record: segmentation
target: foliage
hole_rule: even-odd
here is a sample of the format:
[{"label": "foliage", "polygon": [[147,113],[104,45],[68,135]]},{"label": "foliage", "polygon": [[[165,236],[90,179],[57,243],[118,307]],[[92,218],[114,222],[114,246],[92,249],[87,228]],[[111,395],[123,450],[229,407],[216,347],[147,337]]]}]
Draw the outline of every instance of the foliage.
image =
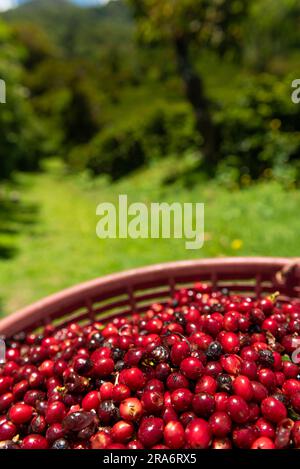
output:
[{"label": "foliage", "polygon": [[168,39],[172,41],[176,38],[181,37],[186,37],[204,45],[224,49],[229,45],[235,44],[242,38],[242,32],[240,21],[245,14],[249,0],[148,0],[128,0],[129,4],[133,6],[136,16],[139,20],[139,29],[142,36],[147,42],[155,40]]},{"label": "foliage", "polygon": [[108,127],[91,141],[87,146],[75,149],[70,155],[69,162],[73,167],[83,162],[95,174],[105,173],[116,180],[143,165],[171,154],[180,157],[187,151],[196,151],[199,145],[198,136],[194,129],[194,120],[189,108],[185,105],[171,106],[167,103],[163,103],[154,108],[141,120],[137,117],[124,123],[118,127]]},{"label": "foliage", "polygon": [[25,170],[37,168],[39,160],[43,153],[43,131],[36,116],[34,114],[29,101],[28,90],[22,84],[23,71],[22,66],[23,50],[15,42],[11,31],[1,20],[0,25],[0,77],[6,82],[6,104],[0,104],[0,179],[6,178],[16,169]]},{"label": "foliage", "polygon": [[288,174],[290,182],[300,180],[299,154],[300,150],[300,108],[291,102],[290,96],[291,90],[290,86],[292,78],[288,77],[284,80],[279,80],[273,76],[266,74],[250,78],[241,85],[236,101],[229,107],[221,109],[215,114],[219,127],[221,145],[220,150],[221,154],[218,171],[224,179],[230,176],[234,181],[256,179],[261,176],[270,177],[280,173],[284,179]]}]

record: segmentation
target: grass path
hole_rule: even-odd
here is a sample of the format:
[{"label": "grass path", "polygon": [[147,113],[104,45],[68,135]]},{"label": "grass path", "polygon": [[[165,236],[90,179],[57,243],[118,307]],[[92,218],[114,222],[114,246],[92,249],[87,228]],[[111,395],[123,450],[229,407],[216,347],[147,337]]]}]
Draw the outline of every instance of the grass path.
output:
[{"label": "grass path", "polygon": [[[85,280],[131,267],[172,260],[221,255],[299,255],[300,215],[300,193],[296,191],[285,192],[277,183],[259,184],[246,190],[230,192],[214,184],[199,184],[191,188],[186,188],[179,184],[175,186],[163,186],[161,182],[176,163],[171,160],[167,160],[112,186],[102,180],[90,181],[87,177],[66,175],[56,166],[42,174],[21,176],[18,190],[21,198],[20,210],[28,204],[36,206],[38,212],[32,216],[32,224],[19,225],[20,231],[14,238],[17,248],[16,256],[0,262],[0,296],[3,300],[4,312],[8,313],[46,295]],[[99,240],[96,236],[96,206],[103,201],[116,201],[118,194],[128,194],[129,201],[142,201],[148,203],[155,201],[205,202],[206,241],[203,249],[196,251],[186,251],[184,240]]]}]

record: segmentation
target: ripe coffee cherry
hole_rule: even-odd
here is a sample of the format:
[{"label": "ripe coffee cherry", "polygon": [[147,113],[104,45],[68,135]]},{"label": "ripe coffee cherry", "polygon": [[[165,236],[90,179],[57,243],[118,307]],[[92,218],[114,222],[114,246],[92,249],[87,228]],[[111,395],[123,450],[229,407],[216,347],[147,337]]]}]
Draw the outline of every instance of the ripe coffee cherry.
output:
[{"label": "ripe coffee cherry", "polygon": [[121,402],[126,399],[130,397],[130,391],[129,387],[123,384],[117,384],[119,385],[115,385],[112,390],[112,398],[114,402]]},{"label": "ripe coffee cherry", "polygon": [[65,431],[60,423],[56,423],[49,426],[46,432],[46,438],[50,443],[55,441],[56,440],[64,437],[66,432]]},{"label": "ripe coffee cherry", "polygon": [[267,397],[262,401],[261,406],[261,410],[263,417],[267,419],[272,422],[277,423],[284,419],[287,415],[287,411],[285,406],[278,400],[273,397]]},{"label": "ripe coffee cherry", "polygon": [[216,411],[226,411],[227,409],[227,403],[229,396],[229,394],[225,392],[219,392],[214,395],[215,400],[215,403]]},{"label": "ripe coffee cherry", "polygon": [[0,396],[0,412],[4,412],[5,410],[9,408],[14,401],[14,397],[12,393],[10,392],[8,392]]},{"label": "ripe coffee cherry", "polygon": [[100,404],[100,392],[96,391],[91,391],[83,398],[82,402],[82,406],[83,410],[87,411],[91,411],[93,409],[97,410]]},{"label": "ripe coffee cherry", "polygon": [[190,354],[190,347],[187,342],[183,341],[181,342],[175,343],[172,347],[170,355],[171,360],[174,365],[179,366],[183,359],[189,356]]},{"label": "ripe coffee cherry", "polygon": [[91,437],[90,441],[91,445],[91,449],[105,449],[110,445],[112,444],[112,439],[110,435],[104,431],[100,431]]},{"label": "ripe coffee cherry", "polygon": [[197,416],[202,417],[208,418],[214,411],[215,407],[215,401],[213,395],[206,393],[197,393],[193,398],[192,402],[192,406],[194,411]]},{"label": "ripe coffee cherry", "polygon": [[183,359],[180,365],[180,369],[183,374],[189,379],[194,380],[198,379],[201,375],[203,371],[204,368],[202,362],[197,358],[191,357],[190,357]]},{"label": "ripe coffee cherry", "polygon": [[242,397],[238,396],[232,396],[228,398],[227,406],[227,410],[228,414],[233,421],[240,424],[246,423],[249,417],[249,408],[246,402]]},{"label": "ripe coffee cherry", "polygon": [[163,394],[155,391],[145,391],[142,396],[141,402],[143,407],[145,411],[151,414],[155,414],[160,413],[164,406],[164,398]]},{"label": "ripe coffee cherry", "polygon": [[61,423],[62,421],[66,415],[66,410],[65,406],[62,402],[56,401],[58,402],[53,402],[48,404],[45,416],[46,422],[51,425],[51,424],[56,423]]},{"label": "ripe coffee cherry", "polygon": [[119,378],[119,382],[124,384],[128,386],[132,391],[135,391],[144,387],[146,381],[144,376],[141,370],[135,367],[134,367],[121,371]]},{"label": "ripe coffee cherry", "polygon": [[178,449],[183,448],[185,441],[185,431],[181,423],[177,421],[172,420],[167,423],[167,424],[164,429],[164,439],[166,444],[168,448],[173,449]]},{"label": "ripe coffee cherry", "polygon": [[209,419],[209,424],[213,435],[219,438],[223,438],[225,437],[230,433],[232,424],[231,420],[226,412],[214,412]]},{"label": "ripe coffee cherry", "polygon": [[251,447],[251,449],[258,449],[262,450],[267,449],[275,449],[275,445],[273,441],[270,438],[266,437],[260,437],[254,441]]},{"label": "ripe coffee cherry", "polygon": [[114,442],[121,443],[127,442],[131,439],[134,432],[134,427],[132,423],[127,421],[122,421],[122,420],[118,422],[112,427],[110,434]]},{"label": "ripe coffee cherry", "polygon": [[12,387],[14,381],[12,377],[8,376],[0,376],[0,395],[5,394],[3,393],[10,391]]},{"label": "ripe coffee cherry", "polygon": [[291,404],[295,411],[298,413],[300,412],[300,393],[299,391],[297,392],[291,396]]},{"label": "ripe coffee cherry", "polygon": [[132,398],[125,399],[120,405],[120,414],[121,418],[127,421],[131,421],[135,422],[139,420],[141,417],[143,413],[143,408],[140,400],[132,397]]},{"label": "ripe coffee cherry", "polygon": [[104,382],[100,387],[100,397],[102,401],[108,400],[112,399],[112,394],[114,386],[113,383],[109,382]]},{"label": "ripe coffee cherry", "polygon": [[207,375],[202,377],[197,381],[195,388],[195,393],[202,392],[206,392],[212,394],[216,392],[218,386],[217,381],[212,377]]},{"label": "ripe coffee cherry", "polygon": [[238,337],[235,333],[231,332],[227,332],[220,338],[220,342],[223,349],[225,353],[234,353],[238,351],[239,347],[239,341]]},{"label": "ripe coffee cherry", "polygon": [[256,422],[256,426],[259,430],[260,436],[268,437],[269,438],[273,440],[275,436],[275,431],[273,426],[270,422],[263,418],[259,418]]},{"label": "ripe coffee cherry", "polygon": [[148,448],[152,447],[161,441],[163,437],[163,433],[164,427],[162,418],[152,417],[147,417],[142,420],[139,427],[138,432],[138,438],[142,445]]},{"label": "ripe coffee cherry", "polygon": [[250,449],[252,444],[253,444],[258,435],[258,431],[256,427],[254,426],[249,425],[245,426],[237,427],[233,430],[232,438],[235,445],[236,446],[241,449]]},{"label": "ripe coffee cherry", "polygon": [[0,425],[0,441],[11,440],[17,433],[17,427],[11,422],[6,420],[1,424]]},{"label": "ripe coffee cherry", "polygon": [[18,425],[23,424],[31,420],[33,413],[33,409],[30,405],[20,403],[18,404],[13,405],[9,411],[9,417],[12,422]]},{"label": "ripe coffee cherry", "polygon": [[261,383],[269,390],[273,389],[275,387],[276,383],[276,377],[274,372],[267,368],[263,368],[258,371],[258,378]]},{"label": "ripe coffee cherry", "polygon": [[176,412],[183,412],[189,409],[192,403],[193,396],[192,392],[188,389],[184,388],[180,388],[175,390],[174,390],[171,395],[171,401],[172,405]]},{"label": "ripe coffee cherry", "polygon": [[33,434],[26,436],[23,440],[21,445],[22,449],[33,450],[49,449],[48,448],[48,443],[46,439],[42,436],[38,434]]},{"label": "ripe coffee cherry", "polygon": [[166,384],[169,390],[174,390],[180,388],[188,387],[189,385],[189,383],[186,377],[181,373],[177,372],[174,372],[170,374],[167,379]]},{"label": "ripe coffee cherry", "polygon": [[211,431],[209,425],[204,419],[196,418],[188,424],[186,428],[185,433],[186,440],[190,448],[197,449],[205,449],[209,447],[211,443],[212,436]]},{"label": "ripe coffee cherry", "polygon": [[253,396],[253,390],[252,385],[249,379],[245,376],[239,375],[241,376],[236,377],[232,385],[234,393],[235,394],[241,397],[246,401],[251,401],[251,400]]},{"label": "ripe coffee cherry", "polygon": [[144,389],[146,391],[155,391],[163,393],[165,388],[164,385],[161,380],[157,379],[150,379],[147,383]]},{"label": "ripe coffee cherry", "polygon": [[100,359],[93,361],[93,368],[92,373],[96,376],[100,377],[104,377],[108,376],[112,374],[114,370],[114,362],[112,358],[100,358]]}]

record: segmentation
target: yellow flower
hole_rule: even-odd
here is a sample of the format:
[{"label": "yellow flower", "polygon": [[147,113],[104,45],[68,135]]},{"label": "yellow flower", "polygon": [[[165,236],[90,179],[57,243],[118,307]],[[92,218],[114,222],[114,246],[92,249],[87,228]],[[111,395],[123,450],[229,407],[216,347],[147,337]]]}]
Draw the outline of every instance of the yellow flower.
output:
[{"label": "yellow flower", "polygon": [[243,245],[243,241],[239,239],[234,239],[231,243],[231,248],[234,250],[239,250],[241,249]]}]

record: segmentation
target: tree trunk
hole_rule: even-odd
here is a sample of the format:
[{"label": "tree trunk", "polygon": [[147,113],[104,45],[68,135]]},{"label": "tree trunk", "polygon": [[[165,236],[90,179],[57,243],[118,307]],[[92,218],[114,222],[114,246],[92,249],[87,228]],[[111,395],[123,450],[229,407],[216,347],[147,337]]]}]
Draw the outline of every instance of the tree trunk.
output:
[{"label": "tree trunk", "polygon": [[217,158],[217,146],[215,130],[212,120],[209,108],[209,103],[205,96],[202,80],[194,68],[190,60],[189,53],[189,44],[187,39],[183,37],[175,38],[175,46],[178,63],[179,72],[184,82],[187,98],[192,106],[196,117],[196,126],[197,130],[201,135],[204,140],[202,151],[204,156],[205,164],[208,168],[213,168]]}]

